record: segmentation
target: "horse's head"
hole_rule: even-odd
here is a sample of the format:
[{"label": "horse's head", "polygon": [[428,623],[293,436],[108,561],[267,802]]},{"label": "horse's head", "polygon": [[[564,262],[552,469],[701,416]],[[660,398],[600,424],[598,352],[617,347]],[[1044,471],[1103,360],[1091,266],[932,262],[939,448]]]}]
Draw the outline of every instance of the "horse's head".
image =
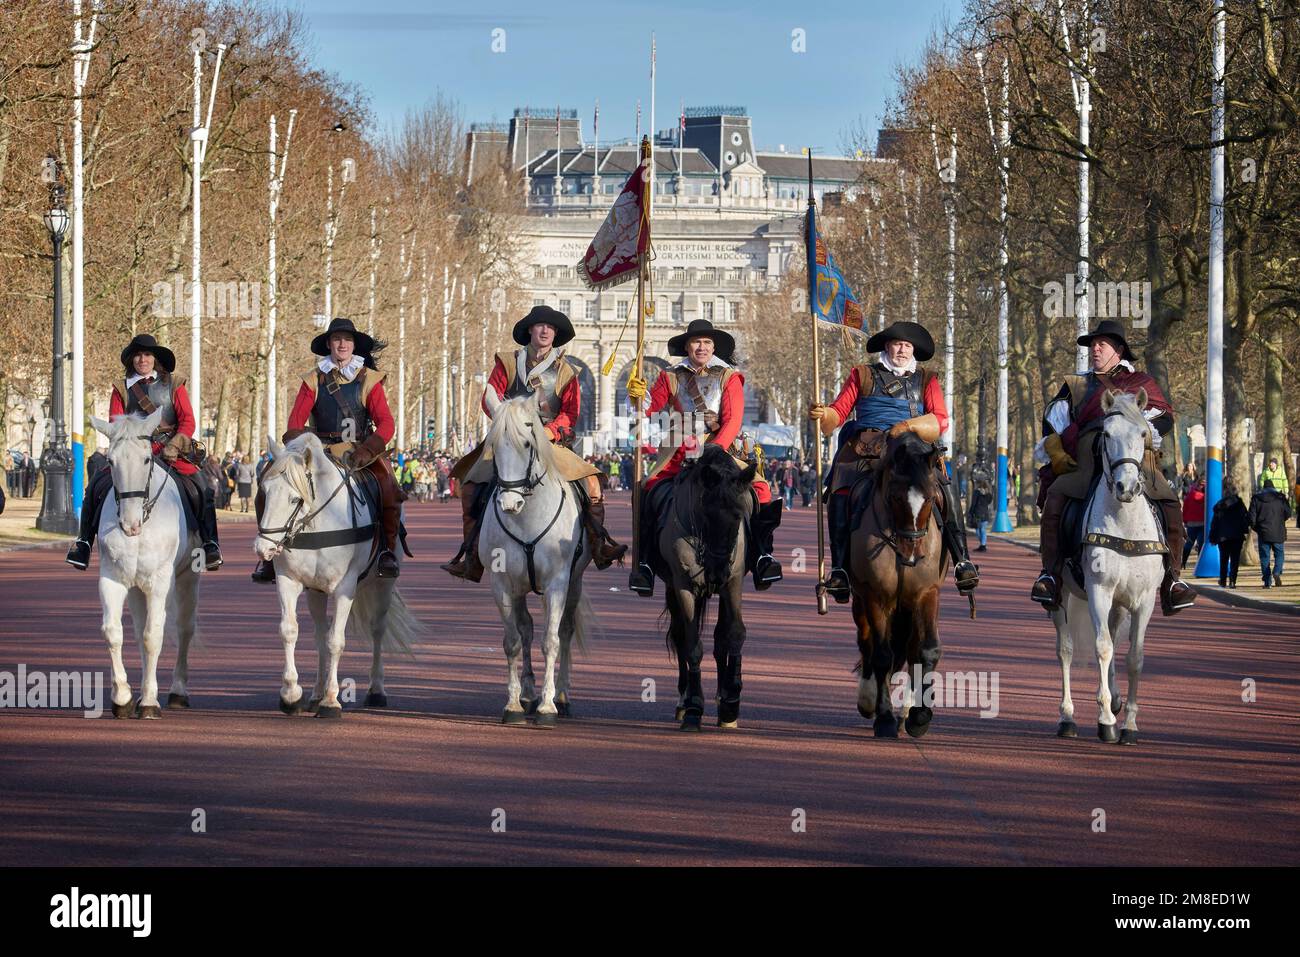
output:
[{"label": "horse's head", "polygon": [[899,554],[906,565],[914,565],[922,557],[917,550],[928,529],[935,500],[940,494],[935,472],[940,452],[938,447],[909,432],[889,441],[881,462],[880,493],[884,499],[895,534]]},{"label": "horse's head", "polygon": [[1140,389],[1136,396],[1108,389],[1102,398],[1103,424],[1101,437],[1102,465],[1108,487],[1120,502],[1129,503],[1142,493],[1144,486],[1141,463],[1151,440],[1151,426],[1142,413],[1148,402],[1145,389]]},{"label": "horse's head", "polygon": [[706,444],[698,457],[686,465],[678,479],[674,497],[686,518],[687,530],[699,538],[705,582],[712,592],[721,589],[730,579],[737,560],[738,535],[745,516],[752,506],[751,486],[756,474],[756,466],[752,464],[742,469],[727,451],[717,444]]},{"label": "horse's head", "polygon": [[109,439],[108,457],[118,509],[118,524],[127,536],[139,535],[151,504],[159,490],[152,480],[154,468],[151,437],[162,421],[163,409],[158,409],[147,417],[137,414],[115,416],[110,423],[92,416],[92,425]]},{"label": "horse's head", "polygon": [[317,436],[309,431],[282,446],[269,436],[267,443],[272,459],[265,467],[259,480],[259,490],[264,499],[254,549],[259,558],[270,561],[283,550],[285,540],[301,528],[303,521],[312,511],[316,497],[315,468],[326,460],[326,453]]},{"label": "horse's head", "polygon": [[531,396],[522,396],[500,403],[495,409],[492,426],[485,440],[489,448],[495,466],[498,488],[498,503],[502,511],[512,514],[520,513],[533,490],[553,468],[554,457],[549,434],[543,426],[534,401]]}]

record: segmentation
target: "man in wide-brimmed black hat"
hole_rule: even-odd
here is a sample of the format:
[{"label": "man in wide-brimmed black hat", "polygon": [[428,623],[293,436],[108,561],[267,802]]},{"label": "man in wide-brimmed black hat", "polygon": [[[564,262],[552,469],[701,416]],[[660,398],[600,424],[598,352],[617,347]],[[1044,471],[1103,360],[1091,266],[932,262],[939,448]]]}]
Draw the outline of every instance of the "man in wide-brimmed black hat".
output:
[{"label": "man in wide-brimmed black hat", "polygon": [[[575,370],[565,358],[563,348],[576,334],[566,314],[539,304],[514,325],[512,338],[521,349],[498,352],[482,398],[482,409],[491,418],[499,401],[527,395],[536,397],[540,417],[555,446],[554,460],[562,478],[575,484],[592,547],[592,560],[600,570],[623,558],[627,546],[617,543],[605,528],[603,492],[598,481],[599,469],[569,449],[580,411],[581,389]],[[477,553],[478,531],[494,466],[483,443],[459,460],[452,472],[458,483],[462,506],[464,539],[455,557],[440,567],[456,577],[478,582],[484,572]]]},{"label": "man in wide-brimmed black hat", "polygon": [[1157,505],[1162,516],[1167,541],[1166,574],[1161,586],[1162,613],[1169,616],[1193,604],[1196,592],[1181,579],[1183,545],[1186,538],[1179,498],[1159,468],[1156,455],[1162,440],[1173,428],[1173,410],[1154,377],[1135,369],[1133,355],[1120,322],[1103,319],[1093,331],[1077,339],[1077,344],[1089,348],[1091,369],[1086,375],[1070,375],[1044,412],[1043,435],[1034,453],[1040,468],[1040,552],[1043,570],[1031,589],[1031,599],[1051,609],[1059,604],[1062,561],[1058,545],[1061,517],[1067,500],[1085,498],[1095,469],[1094,439],[1103,422],[1102,399],[1108,389],[1134,395],[1143,389],[1148,403],[1143,413],[1152,426],[1152,446],[1146,451],[1141,468],[1147,496]]},{"label": "man in wide-brimmed black hat", "polygon": [[[158,409],[164,410],[160,424],[153,438],[153,451],[173,474],[182,493],[186,495],[199,525],[207,570],[217,570],[223,562],[219,547],[214,498],[210,486],[194,479],[199,467],[186,456],[195,456],[192,439],[197,426],[182,376],[175,375],[176,361],[173,351],[158,344],[152,335],[142,334],[134,337],[122,351],[120,358],[124,368],[124,380],[114,382],[109,405],[109,419],[125,414],[151,415]],[[111,471],[105,467],[92,474],[81,512],[79,533],[64,561],[81,571],[88,567],[91,549],[97,533],[102,505],[112,484]]]},{"label": "man in wide-brimmed black hat", "polygon": [[[644,379],[630,377],[626,389],[630,400],[641,404],[643,414],[653,415],[670,406],[675,413],[702,417],[707,433],[706,442],[730,450],[740,433],[744,415],[744,375],[733,367],[735,344],[733,336],[704,319],[693,320],[685,331],[668,340],[668,353],[682,360],[659,375],[651,390]],[[757,504],[750,527],[753,541],[752,554],[746,556],[756,590],[765,590],[783,578],[783,570],[773,554],[775,529],[780,526],[782,501],[773,502],[768,482],[759,473],[752,484]],[[688,454],[688,444],[664,445],[643,486],[641,528],[652,528],[648,493],[658,484],[679,475]],[[654,574],[645,555],[641,555],[630,577],[629,588],[645,598],[653,594]]]},{"label": "man in wide-brimmed black hat", "polygon": [[[377,480],[381,499],[380,527],[383,543],[376,561],[376,577],[397,578],[400,570],[395,552],[400,526],[400,506],[404,498],[384,453],[397,428],[382,385],[386,373],[378,371],[373,357],[374,339],[358,330],[348,318],[334,318],[327,329],[312,340],[311,351],[322,358],[304,374],[282,441],[288,442],[307,431],[315,432],[331,456],[355,468],[367,468]],[[260,560],[251,577],[258,582],[275,581],[273,562]],[[255,510],[260,527],[264,498],[260,486],[255,499]]]},{"label": "man in wide-brimmed black hat", "polygon": [[[826,436],[840,428],[839,443],[828,485],[827,516],[832,566],[823,587],[840,604],[851,600],[850,584],[844,567],[850,533],[850,491],[859,480],[865,477],[879,458],[886,440],[910,431],[926,442],[938,443],[949,422],[948,411],[939,376],[919,365],[934,356],[934,341],[926,329],[918,323],[899,321],[868,338],[867,351],[879,353],[878,362],[852,368],[833,404],[813,404],[808,413]],[[937,470],[944,497],[942,535],[954,561],[954,575],[959,592],[968,593],[979,585],[978,567],[970,560],[961,510],[955,504],[947,471],[940,460]]]}]

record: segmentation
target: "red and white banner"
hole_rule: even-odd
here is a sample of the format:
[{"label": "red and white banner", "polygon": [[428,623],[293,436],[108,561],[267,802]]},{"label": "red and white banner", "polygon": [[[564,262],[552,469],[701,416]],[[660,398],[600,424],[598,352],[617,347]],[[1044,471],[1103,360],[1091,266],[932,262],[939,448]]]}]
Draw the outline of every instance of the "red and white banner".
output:
[{"label": "red and white banner", "polygon": [[639,263],[648,250],[649,230],[645,220],[645,188],[648,177],[647,161],[638,165],[626,182],[605,220],[578,266],[578,272],[589,289],[601,289],[636,278]]}]

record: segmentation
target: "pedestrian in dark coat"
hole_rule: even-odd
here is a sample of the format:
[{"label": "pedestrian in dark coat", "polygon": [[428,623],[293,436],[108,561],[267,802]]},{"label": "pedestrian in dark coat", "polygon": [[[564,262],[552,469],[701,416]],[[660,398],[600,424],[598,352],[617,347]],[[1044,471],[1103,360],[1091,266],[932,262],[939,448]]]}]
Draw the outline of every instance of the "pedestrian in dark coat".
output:
[{"label": "pedestrian in dark coat", "polygon": [[1264,487],[1255,493],[1250,504],[1248,518],[1250,526],[1257,534],[1261,571],[1265,588],[1280,586],[1284,560],[1284,545],[1286,538],[1286,522],[1291,514],[1289,505],[1284,495],[1272,487]]},{"label": "pedestrian in dark coat", "polygon": [[1214,507],[1210,524],[1209,542],[1219,547],[1219,586],[1236,588],[1241,551],[1249,531],[1248,509],[1238,494],[1235,485],[1230,481],[1225,483],[1224,496]]},{"label": "pedestrian in dark coat", "polygon": [[974,490],[971,497],[967,518],[968,525],[975,525],[979,542],[978,551],[982,552],[987,551],[987,532],[992,519],[993,489],[986,472],[980,471],[974,475]]}]

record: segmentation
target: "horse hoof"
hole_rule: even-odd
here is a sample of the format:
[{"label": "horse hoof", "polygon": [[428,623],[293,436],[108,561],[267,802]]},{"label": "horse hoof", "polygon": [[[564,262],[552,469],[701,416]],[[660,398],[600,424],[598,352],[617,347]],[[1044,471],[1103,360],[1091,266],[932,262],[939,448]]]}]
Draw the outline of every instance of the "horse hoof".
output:
[{"label": "horse hoof", "polygon": [[912,738],[920,738],[927,732],[933,717],[933,710],[928,707],[921,706],[911,708],[904,723],[905,730]]},{"label": "horse hoof", "polygon": [[1061,720],[1056,731],[1056,736],[1062,738],[1078,738],[1078,729],[1076,724],[1072,721]]},{"label": "horse hoof", "polygon": [[1119,737],[1115,725],[1108,725],[1098,723],[1098,736],[1101,741],[1107,743],[1114,743],[1118,741]]},{"label": "horse hoof", "polygon": [[156,704],[154,705],[138,705],[136,713],[136,717],[141,719],[152,720],[161,719],[162,715],[162,709]]},{"label": "horse hoof", "polygon": [[898,722],[892,715],[882,716],[876,718],[873,724],[874,735],[878,738],[898,738]]},{"label": "horse hoof", "polygon": [[338,720],[342,718],[344,709],[340,706],[334,706],[318,705],[316,712],[317,719]]},{"label": "horse hoof", "polygon": [[717,726],[721,729],[731,730],[738,728],[738,719],[726,720],[725,721],[720,715],[717,722]]},{"label": "horse hoof", "polygon": [[388,700],[386,694],[375,692],[368,692],[367,696],[364,703],[364,707],[369,708],[386,708],[388,705]]},{"label": "horse hoof", "polygon": [[700,732],[702,729],[702,714],[698,712],[685,712],[678,730],[685,732]]},{"label": "horse hoof", "polygon": [[133,704],[129,702],[121,705],[114,703],[112,706],[112,718],[123,719],[132,717],[135,709]]},{"label": "horse hoof", "polygon": [[191,707],[188,695],[182,695],[174,693],[169,693],[167,704],[167,709],[188,709]]},{"label": "horse hoof", "polygon": [[572,711],[571,704],[566,701],[557,701],[556,704],[557,712],[560,717],[568,718],[572,716]]},{"label": "horse hoof", "polygon": [[679,722],[682,721],[685,716],[686,712],[684,707],[679,706],[675,710],[674,720]]},{"label": "horse hoof", "polygon": [[279,699],[279,708],[284,714],[293,716],[301,714],[303,710],[303,704],[300,696],[299,700],[292,703],[286,701],[282,698]]},{"label": "horse hoof", "polygon": [[1120,733],[1118,744],[1123,745],[1133,746],[1137,744],[1138,734],[1137,730],[1123,729]]},{"label": "horse hoof", "polygon": [[732,703],[720,702],[718,706],[718,726],[721,727],[733,728],[737,726],[740,707],[739,701]]},{"label": "horse hoof", "polygon": [[556,713],[542,713],[538,712],[535,717],[535,723],[538,728],[543,728],[552,729],[556,727],[558,722],[558,717]]},{"label": "horse hoof", "polygon": [[512,711],[508,709],[503,712],[502,716],[501,723],[505,725],[518,725],[525,724],[527,720],[527,714],[523,711]]}]

